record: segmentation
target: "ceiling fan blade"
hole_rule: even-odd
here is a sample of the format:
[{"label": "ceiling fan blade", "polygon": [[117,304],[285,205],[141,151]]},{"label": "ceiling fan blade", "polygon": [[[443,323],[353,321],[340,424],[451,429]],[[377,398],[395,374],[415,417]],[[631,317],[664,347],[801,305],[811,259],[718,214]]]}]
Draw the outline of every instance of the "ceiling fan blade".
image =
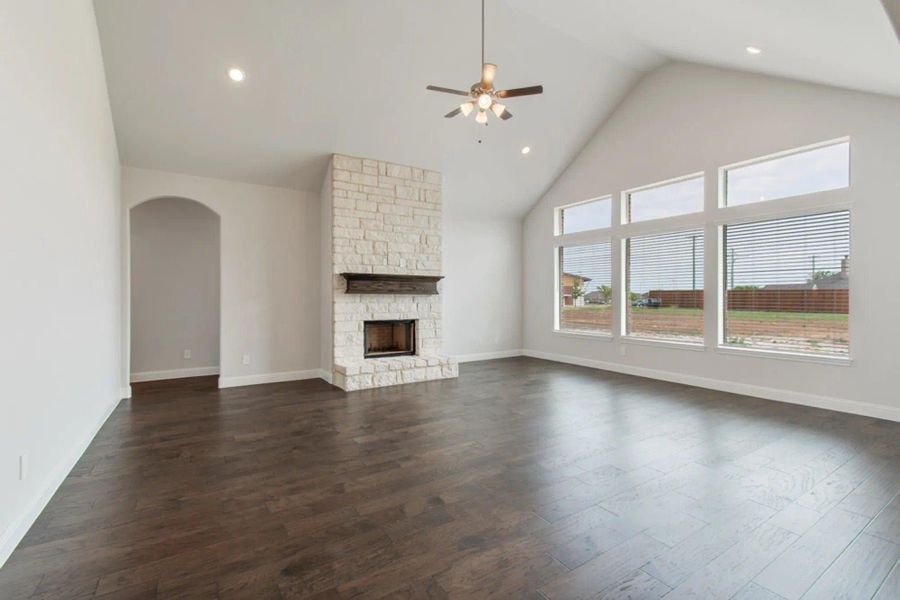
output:
[{"label": "ceiling fan blade", "polygon": [[501,120],[507,120],[513,117],[513,116],[509,111],[507,108],[500,116]]},{"label": "ceiling fan blade", "polygon": [[445,93],[463,96],[469,97],[471,95],[470,92],[464,91],[448,88],[438,86],[428,85],[426,88],[427,90]]},{"label": "ceiling fan blade", "polygon": [[484,63],[481,78],[481,87],[486,90],[490,90],[493,89],[493,82],[496,75],[497,65],[490,63]]},{"label": "ceiling fan blade", "polygon": [[543,93],[543,86],[541,85],[497,91],[496,96],[499,98],[507,98],[525,96],[539,94]]},{"label": "ceiling fan blade", "polygon": [[461,113],[462,112],[460,108],[458,106],[457,108],[453,110],[445,115],[444,114],[445,118],[452,118]]}]

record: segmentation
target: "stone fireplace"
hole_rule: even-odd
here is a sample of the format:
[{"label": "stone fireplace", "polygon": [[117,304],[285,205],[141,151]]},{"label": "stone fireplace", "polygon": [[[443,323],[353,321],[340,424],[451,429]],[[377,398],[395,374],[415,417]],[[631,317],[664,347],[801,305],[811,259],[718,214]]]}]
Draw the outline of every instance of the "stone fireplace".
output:
[{"label": "stone fireplace", "polygon": [[329,280],[330,302],[325,302],[323,338],[331,354],[324,358],[333,384],[347,391],[458,376],[458,366],[454,360],[442,355],[442,309],[439,283],[442,273],[442,223],[441,174],[433,171],[375,160],[334,154],[323,191],[323,230],[331,235],[323,244],[323,270]]}]

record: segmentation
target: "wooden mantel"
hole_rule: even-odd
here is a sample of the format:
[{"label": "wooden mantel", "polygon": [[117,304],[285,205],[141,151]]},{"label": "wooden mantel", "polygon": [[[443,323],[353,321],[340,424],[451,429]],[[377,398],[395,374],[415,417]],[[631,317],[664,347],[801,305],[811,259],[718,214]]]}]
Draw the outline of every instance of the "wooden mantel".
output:
[{"label": "wooden mantel", "polygon": [[347,282],[346,293],[367,294],[399,294],[422,295],[434,295],[438,294],[437,284],[444,276],[430,276],[387,274],[357,273],[341,273]]}]

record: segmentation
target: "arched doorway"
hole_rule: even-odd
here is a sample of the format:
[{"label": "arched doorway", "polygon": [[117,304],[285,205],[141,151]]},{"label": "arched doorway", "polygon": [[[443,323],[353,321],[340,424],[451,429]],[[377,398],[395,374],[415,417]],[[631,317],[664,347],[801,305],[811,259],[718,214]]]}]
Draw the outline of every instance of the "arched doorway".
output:
[{"label": "arched doorway", "polygon": [[130,208],[128,223],[130,258],[130,382],[139,382],[211,375],[218,375],[220,362],[220,242],[221,228],[219,215],[201,203],[180,197],[159,197],[144,202]]}]

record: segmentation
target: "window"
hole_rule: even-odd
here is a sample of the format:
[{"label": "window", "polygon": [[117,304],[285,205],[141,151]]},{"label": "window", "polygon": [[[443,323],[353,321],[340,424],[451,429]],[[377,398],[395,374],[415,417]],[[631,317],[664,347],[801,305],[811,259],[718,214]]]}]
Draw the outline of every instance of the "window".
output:
[{"label": "window", "polygon": [[[608,335],[615,340],[704,349],[708,339],[719,351],[734,354],[764,353],[773,358],[791,358],[845,365],[850,356],[849,303],[851,191],[834,193],[829,190],[849,188],[850,142],[844,138],[717,168],[719,203],[707,202],[706,173],[697,173],[619,192],[613,195],[555,208],[556,240],[557,264],[555,330]],[[711,244],[709,255],[717,258],[710,272],[719,271],[707,291],[704,279],[705,246]]]},{"label": "window", "polygon": [[610,241],[587,245],[559,248],[559,278],[558,287],[559,319],[558,330],[593,333],[611,334],[612,269]]},{"label": "window", "polygon": [[607,228],[611,225],[611,197],[605,197],[559,208],[559,222],[558,233],[566,234],[596,229]]},{"label": "window", "polygon": [[635,222],[662,218],[704,211],[704,181],[703,176],[699,175],[667,183],[650,186],[625,193],[625,223]]},{"label": "window", "polygon": [[725,169],[724,179],[725,205],[732,206],[848,187],[849,183],[849,142],[841,142],[753,163],[748,165]]},{"label": "window", "polygon": [[626,307],[626,332],[628,336],[691,343],[703,343],[703,259],[704,237],[701,229],[680,232],[634,237],[626,240],[626,279],[628,295]]},{"label": "window", "polygon": [[849,353],[850,221],[849,210],[724,226],[723,253],[725,294],[724,345],[735,347],[846,357]]}]

